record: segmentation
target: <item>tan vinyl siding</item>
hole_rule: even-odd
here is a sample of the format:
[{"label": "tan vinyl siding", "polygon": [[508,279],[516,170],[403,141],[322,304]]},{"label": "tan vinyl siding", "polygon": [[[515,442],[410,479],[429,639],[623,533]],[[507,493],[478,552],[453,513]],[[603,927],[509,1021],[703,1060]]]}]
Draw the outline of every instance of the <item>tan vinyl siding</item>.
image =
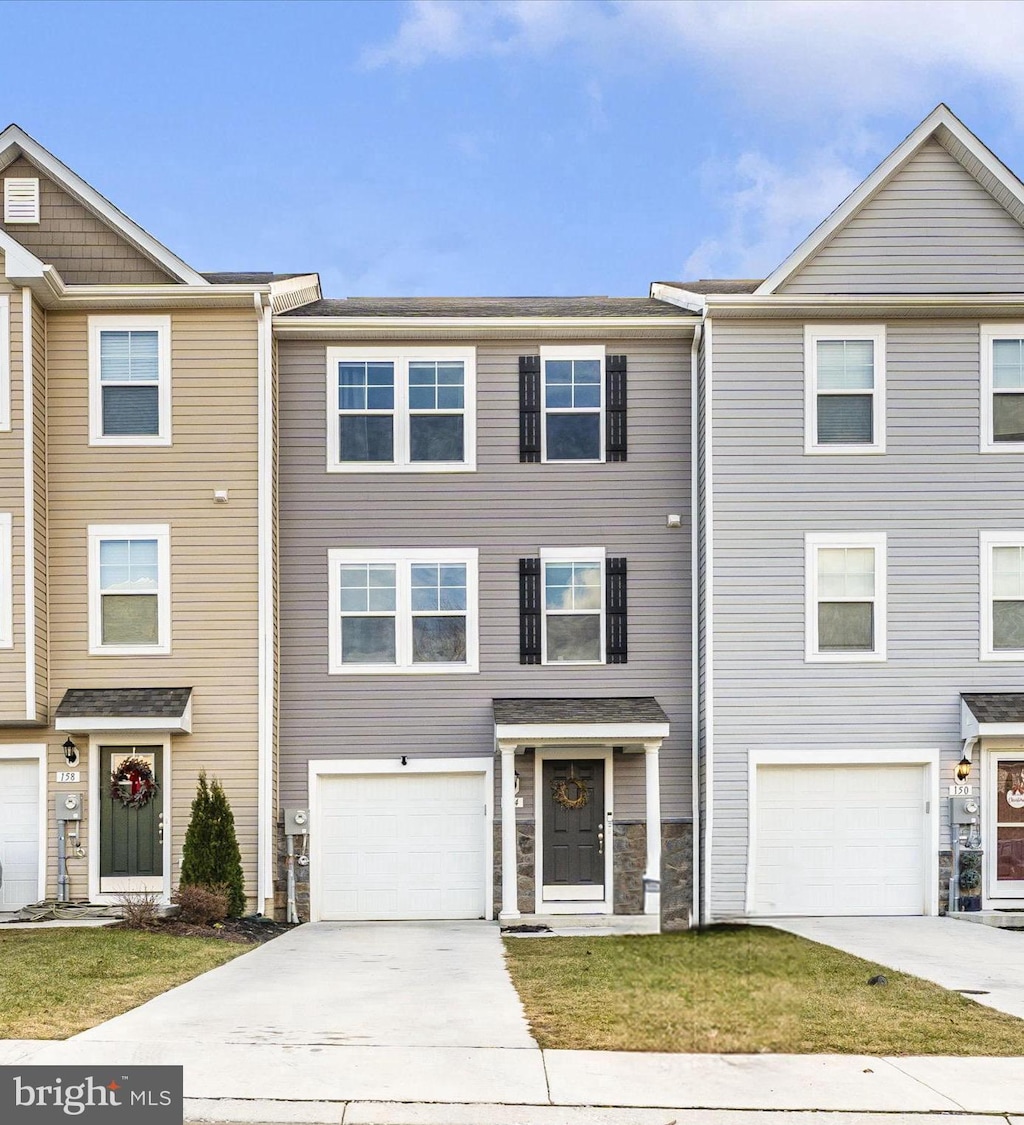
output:
[{"label": "tan vinyl siding", "polygon": [[46,391],[47,385],[46,310],[34,303],[32,318],[33,342],[33,400],[34,414],[33,437],[33,453],[35,609],[35,664],[36,718],[40,721],[47,721],[48,685],[48,666],[47,513],[47,471],[46,456],[47,426]]},{"label": "tan vinyl siding", "polygon": [[146,257],[107,224],[56,184],[25,158],[21,157],[0,173],[0,179],[26,177],[39,179],[40,201],[40,222],[36,224],[4,224],[0,212],[0,227],[44,262],[55,266],[67,284],[158,284],[176,282],[174,278]]},{"label": "tan vinyl siding", "polygon": [[[1019,691],[1022,663],[979,661],[979,531],[1024,531],[1020,454],[979,454],[979,329],[977,321],[891,321],[887,326],[887,453],[883,456],[816,456],[803,454],[803,323],[716,320],[714,331],[714,672],[715,680],[713,912],[717,918],[743,911],[748,840],[748,749],[812,750],[824,764],[855,750],[941,750],[943,793],[961,754],[959,700],[961,691]],[[805,663],[804,534],[810,532],[886,533],[888,567],[888,654],[885,663]]]},{"label": "tan vinyl siding", "polygon": [[[628,355],[629,461],[599,466],[519,463],[518,356],[539,350],[530,344],[490,342],[477,348],[478,471],[470,473],[328,474],[325,469],[325,343],[281,341],[280,347],[281,405],[281,800],[284,805],[307,803],[307,762],[314,758],[489,755],[493,753],[493,696],[653,695],[671,717],[671,735],[662,749],[662,806],[665,817],[690,817],[690,652],[689,531],[666,529],[665,514],[689,510],[689,341],[668,343],[606,340],[608,354]],[[465,675],[328,675],[327,551],[334,547],[429,547],[479,547],[480,674]],[[593,547],[628,558],[629,663],[579,668],[519,664],[518,560],[548,547]],[[645,802],[642,761],[617,773],[616,816],[642,820]]]},{"label": "tan vinyl siding", "polygon": [[867,293],[991,293],[1020,292],[1024,286],[1024,229],[941,144],[930,139],[779,291],[786,294]]},{"label": "tan vinyl siding", "polygon": [[[221,779],[234,810],[250,896],[255,896],[257,817],[258,636],[257,565],[257,334],[255,313],[220,310],[172,314],[173,447],[167,448],[89,447],[87,315],[50,312],[47,325],[49,370],[49,487],[51,703],[54,709],[68,687],[193,686],[193,734],[172,736],[173,881],[177,881],[178,859],[200,767]],[[87,571],[87,525],[134,522],[170,524],[172,643],[171,655],[120,657],[88,655]],[[229,504],[215,504],[212,491],[227,488]]]},{"label": "tan vinyl siding", "polygon": [[0,512],[12,514],[12,552],[13,648],[0,648],[0,721],[8,722],[26,719],[25,579],[24,556],[24,384],[22,291],[11,287],[4,278],[1,290],[10,298],[10,348],[11,428],[9,432],[0,432]]}]

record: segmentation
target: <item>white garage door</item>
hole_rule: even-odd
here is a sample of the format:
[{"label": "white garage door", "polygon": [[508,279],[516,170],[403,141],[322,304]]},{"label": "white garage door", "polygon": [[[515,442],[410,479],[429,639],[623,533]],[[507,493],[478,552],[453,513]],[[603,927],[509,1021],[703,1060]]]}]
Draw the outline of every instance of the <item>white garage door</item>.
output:
[{"label": "white garage door", "polygon": [[926,898],[926,768],[915,765],[883,766],[759,766],[757,774],[753,912],[768,915],[909,915],[924,913]]},{"label": "white garage door", "polygon": [[408,774],[322,776],[319,781],[318,872],[311,873],[319,882],[319,917],[324,920],[427,919],[458,919],[490,916],[485,902],[485,849],[486,813],[485,775],[481,773],[412,773]]},{"label": "white garage door", "polygon": [[0,886],[0,911],[11,911],[39,900],[39,763],[35,760],[0,760]]}]

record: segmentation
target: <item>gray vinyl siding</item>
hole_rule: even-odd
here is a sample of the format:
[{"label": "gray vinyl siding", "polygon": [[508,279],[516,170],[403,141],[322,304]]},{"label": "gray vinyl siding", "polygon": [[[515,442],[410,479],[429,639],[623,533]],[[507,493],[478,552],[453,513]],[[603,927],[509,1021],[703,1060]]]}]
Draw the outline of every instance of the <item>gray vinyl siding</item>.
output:
[{"label": "gray vinyl siding", "polygon": [[[880,456],[816,456],[803,454],[803,323],[716,321],[714,337],[714,662],[715,684],[713,915],[721,917],[743,912],[747,856],[748,749],[814,750],[822,762],[842,761],[844,752],[863,749],[940,749],[943,787],[951,782],[962,747],[959,737],[960,692],[1019,690],[1024,663],[982,662],[979,658],[979,530],[1024,530],[1021,455],[979,454],[979,334],[977,321],[898,321],[888,324],[887,454]],[[888,564],[888,659],[882,664],[817,664],[804,661],[804,536],[806,532],[885,532]]]},{"label": "gray vinyl siding", "polygon": [[[684,819],[690,815],[690,529],[666,529],[666,513],[686,511],[689,492],[689,341],[670,343],[606,340],[608,352],[628,355],[629,461],[595,466],[519,463],[518,356],[539,350],[525,342],[491,343],[477,348],[477,471],[472,473],[328,474],[325,469],[325,342],[279,342],[281,614],[280,800],[283,805],[306,804],[309,759],[417,756],[486,756],[494,753],[493,696],[653,695],[668,713],[672,730],[660,757],[664,816]],[[479,547],[480,674],[439,675],[328,675],[328,549],[329,548]],[[518,560],[548,547],[589,547],[628,558],[629,656],[627,665],[564,668],[519,665]],[[638,819],[644,811],[644,756],[616,756],[616,816]],[[533,767],[520,759],[520,774]]]},{"label": "gray vinyl siding", "polygon": [[779,292],[788,294],[863,293],[1019,293],[1024,272],[1024,229],[935,138],[927,142],[826,244]]}]

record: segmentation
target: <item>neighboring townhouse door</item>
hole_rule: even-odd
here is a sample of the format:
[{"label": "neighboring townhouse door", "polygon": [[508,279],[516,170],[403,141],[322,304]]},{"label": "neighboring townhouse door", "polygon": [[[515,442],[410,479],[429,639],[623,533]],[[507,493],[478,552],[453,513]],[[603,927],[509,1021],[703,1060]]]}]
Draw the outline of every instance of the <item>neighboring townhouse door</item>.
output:
[{"label": "neighboring townhouse door", "polygon": [[989,877],[987,891],[989,899],[1024,899],[1024,751],[1010,751],[991,754],[989,773],[991,787],[988,804],[990,812],[986,819],[988,826],[987,856]]},{"label": "neighboring townhouse door", "polygon": [[603,901],[605,897],[605,847],[611,847],[611,840],[605,840],[604,761],[585,760],[544,760],[543,765],[543,882],[542,898],[546,901]]},{"label": "neighboring townhouse door", "polygon": [[[133,891],[163,891],[163,749],[159,746],[105,746],[100,748],[100,893],[113,893]],[[129,758],[141,759],[149,765],[157,784],[156,790],[145,804],[127,804],[112,794],[112,779],[115,772]],[[125,784],[125,796],[131,796],[133,784],[130,777]]]}]

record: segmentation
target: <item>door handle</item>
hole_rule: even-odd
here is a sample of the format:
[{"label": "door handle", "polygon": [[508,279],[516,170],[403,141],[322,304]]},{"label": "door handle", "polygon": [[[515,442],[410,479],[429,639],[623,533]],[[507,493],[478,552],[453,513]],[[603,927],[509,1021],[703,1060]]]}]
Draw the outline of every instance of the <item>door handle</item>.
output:
[{"label": "door handle", "polygon": [[599,855],[603,855],[604,847],[604,835],[603,828],[599,828],[597,833],[598,845],[598,851]]},{"label": "door handle", "polygon": [[164,834],[164,818],[162,812],[158,814],[158,842],[162,847]]}]

